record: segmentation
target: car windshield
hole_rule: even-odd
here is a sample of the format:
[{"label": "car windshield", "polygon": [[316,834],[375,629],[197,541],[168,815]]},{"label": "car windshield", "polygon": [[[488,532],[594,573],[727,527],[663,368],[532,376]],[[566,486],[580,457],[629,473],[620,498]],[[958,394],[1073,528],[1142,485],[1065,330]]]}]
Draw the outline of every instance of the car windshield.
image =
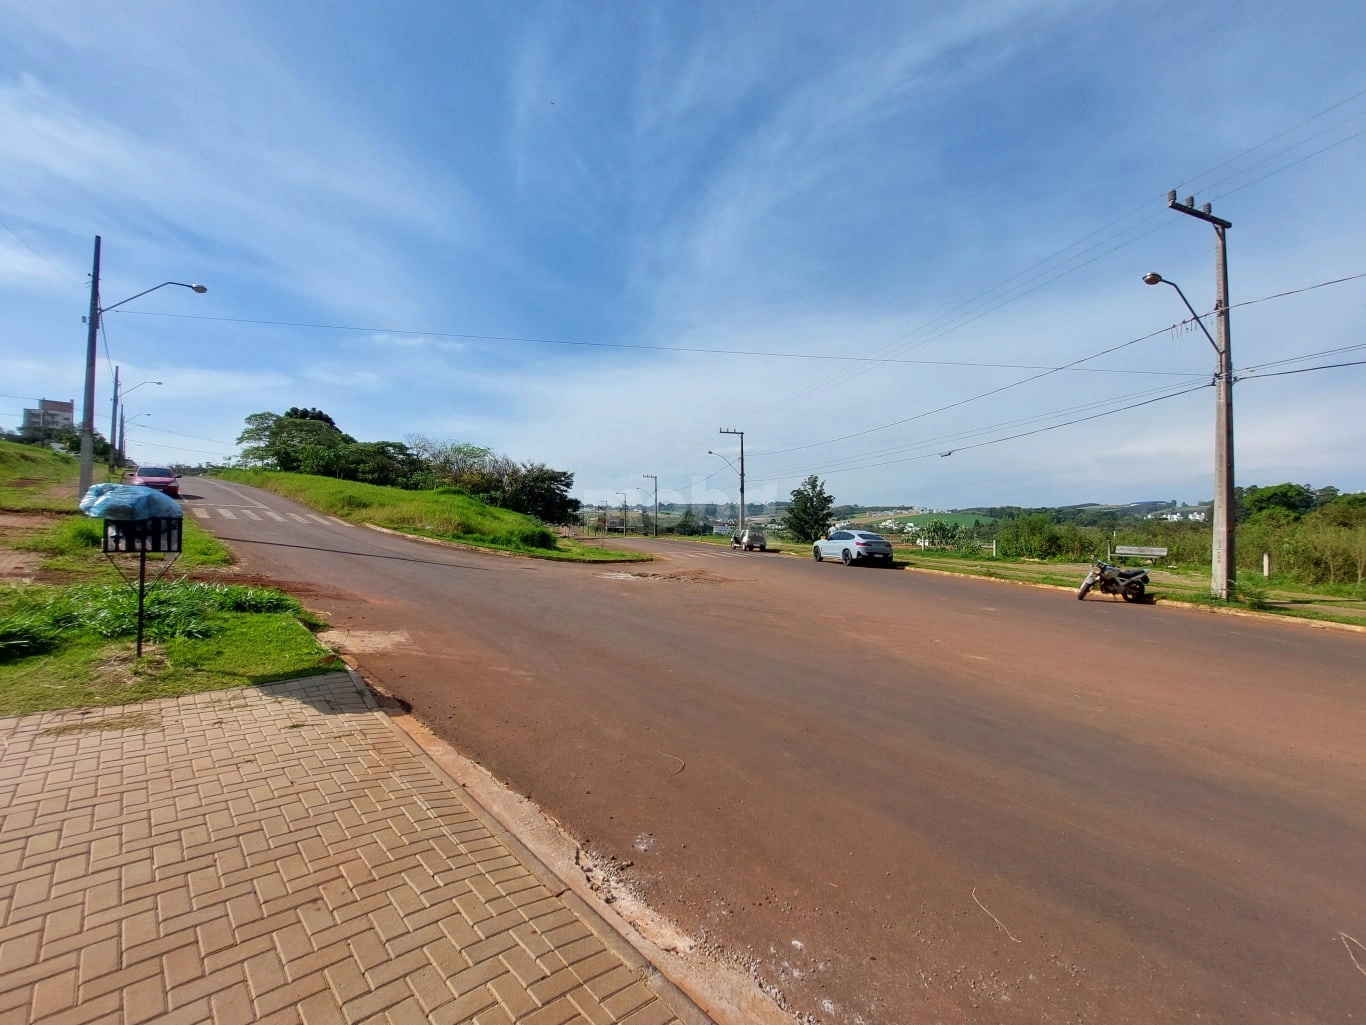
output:
[{"label": "car windshield", "polygon": [[747,529],[746,533],[753,538],[761,538],[765,535],[762,530],[752,529]]},{"label": "car windshield", "polygon": [[886,540],[883,536],[877,534],[861,532],[856,536],[864,540]]},{"label": "car windshield", "polygon": [[164,467],[141,467],[137,472],[137,476],[150,477],[169,477],[173,476],[173,472],[169,469]]}]

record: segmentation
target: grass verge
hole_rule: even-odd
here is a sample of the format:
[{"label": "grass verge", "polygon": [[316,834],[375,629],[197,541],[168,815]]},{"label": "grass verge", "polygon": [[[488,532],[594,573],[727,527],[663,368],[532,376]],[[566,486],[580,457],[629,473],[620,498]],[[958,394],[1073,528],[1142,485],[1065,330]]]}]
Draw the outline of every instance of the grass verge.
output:
[{"label": "grass verge", "polygon": [[358,524],[371,524],[400,532],[477,547],[546,559],[581,562],[651,561],[649,555],[611,551],[563,539],[531,517],[485,504],[456,489],[414,491],[339,480],[332,478],[275,471],[230,469],[219,472],[222,479],[268,490],[330,515]]},{"label": "grass verge", "polygon": [[[55,452],[43,447],[0,441],[0,509],[22,511],[71,511],[75,507],[74,482],[79,477],[79,462],[75,457]],[[65,484],[72,484],[71,495],[53,495],[53,491]]]},{"label": "grass verge", "polygon": [[[1147,593],[1156,602],[1177,601],[1214,609],[1223,608],[1264,613],[1285,618],[1311,620],[1366,627],[1366,617],[1346,611],[1346,600],[1300,593],[1273,591],[1269,594],[1261,587],[1247,586],[1243,599],[1226,602],[1210,596],[1207,569],[1182,573],[1166,569],[1152,569],[1153,581]],[[925,554],[907,556],[904,550],[897,550],[896,563],[907,568],[945,572],[986,578],[1077,589],[1088,568],[1082,565],[966,559],[949,555]],[[1342,614],[1328,610],[1335,601],[1344,607]],[[1316,608],[1303,608],[1312,603]]]},{"label": "grass verge", "polygon": [[125,585],[31,586],[0,589],[0,716],[61,708],[119,704],[293,678],[339,667],[337,657],[316,641],[308,627],[318,625],[293,598],[278,591],[232,585],[178,582],[160,585],[148,595],[147,641],[142,660],[133,658],[137,595]]},{"label": "grass verge", "polygon": [[[57,518],[45,529],[15,538],[11,543],[14,548],[44,554],[41,569],[93,580],[118,578],[118,571],[102,554],[103,522],[78,513]],[[172,572],[187,572],[203,568],[229,566],[232,562],[231,553],[217,539],[187,518],[182,524],[182,550]],[[149,572],[154,575],[161,571],[166,556],[149,554]],[[118,556],[120,564],[128,569],[136,566],[135,560],[129,556]]]}]

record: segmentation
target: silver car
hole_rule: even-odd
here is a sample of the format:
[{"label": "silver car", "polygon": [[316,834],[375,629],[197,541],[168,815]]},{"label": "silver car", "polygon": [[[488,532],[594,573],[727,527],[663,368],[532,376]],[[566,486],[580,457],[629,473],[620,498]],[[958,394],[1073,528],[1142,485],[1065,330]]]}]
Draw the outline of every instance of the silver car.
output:
[{"label": "silver car", "polygon": [[893,545],[881,535],[859,530],[842,529],[830,532],[827,537],[814,542],[812,552],[814,560],[820,562],[827,558],[840,559],[846,566],[859,565],[880,565],[889,567],[893,565]]}]

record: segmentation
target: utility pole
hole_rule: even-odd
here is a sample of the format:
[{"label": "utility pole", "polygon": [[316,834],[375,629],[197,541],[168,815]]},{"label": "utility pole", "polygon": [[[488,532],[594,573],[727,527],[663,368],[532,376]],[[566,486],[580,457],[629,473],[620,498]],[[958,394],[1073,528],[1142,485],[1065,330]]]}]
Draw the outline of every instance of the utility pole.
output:
[{"label": "utility pole", "polygon": [[738,532],[744,533],[746,512],[745,505],[745,472],[744,449],[744,432],[740,430],[721,428],[718,433],[738,435],[740,440],[739,485],[740,501],[738,523]]},{"label": "utility pole", "polygon": [[656,538],[659,534],[659,514],[658,491],[658,476],[655,474],[642,474],[643,478],[652,479],[654,486],[654,528],[653,533]]},{"label": "utility pole", "polygon": [[626,535],[628,522],[627,517],[627,501],[628,493],[624,491],[619,493],[623,499],[622,507],[623,515],[622,529],[623,539]]},{"label": "utility pole", "polygon": [[1226,242],[1225,233],[1233,224],[1212,214],[1211,204],[1205,203],[1201,209],[1194,208],[1194,197],[1188,197],[1184,204],[1177,201],[1176,190],[1171,190],[1168,195],[1169,208],[1212,224],[1215,230],[1216,346],[1218,361],[1216,376],[1215,477],[1212,548],[1212,593],[1226,601],[1236,589],[1236,516],[1234,486],[1233,373],[1229,319],[1229,299]]},{"label": "utility pole", "polygon": [[116,365],[114,370],[113,396],[111,414],[111,429],[108,437],[109,443],[109,469],[111,473],[116,469],[117,451],[115,444],[119,406],[120,384],[120,368]]},{"label": "utility pole", "polygon": [[119,419],[118,442],[117,447],[120,464],[122,464],[126,458],[125,439],[126,423],[125,418],[126,414],[126,410],[121,407]]},{"label": "utility pole", "polygon": [[100,310],[99,301],[99,290],[101,237],[97,235],[94,241],[93,267],[91,277],[90,306],[87,321],[87,342],[84,402],[80,442],[79,497],[83,498],[91,485],[93,478],[93,448],[95,385],[98,322]]}]

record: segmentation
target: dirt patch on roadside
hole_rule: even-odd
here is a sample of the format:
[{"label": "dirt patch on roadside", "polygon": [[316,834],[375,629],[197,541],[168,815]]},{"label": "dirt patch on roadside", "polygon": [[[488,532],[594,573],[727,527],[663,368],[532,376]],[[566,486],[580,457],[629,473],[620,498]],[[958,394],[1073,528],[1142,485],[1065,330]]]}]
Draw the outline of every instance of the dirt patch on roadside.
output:
[{"label": "dirt patch on roadside", "polygon": [[623,571],[609,571],[597,573],[598,577],[611,580],[655,582],[653,581],[668,581],[689,583],[718,584],[731,582],[729,578],[722,577],[705,570],[688,570],[672,573],[658,573]]},{"label": "dirt patch on roadside", "polygon": [[43,513],[8,513],[0,513],[0,580],[16,580],[30,582],[37,578],[43,557],[41,553],[17,550],[13,547],[20,539],[50,527],[59,519],[55,515]]}]

